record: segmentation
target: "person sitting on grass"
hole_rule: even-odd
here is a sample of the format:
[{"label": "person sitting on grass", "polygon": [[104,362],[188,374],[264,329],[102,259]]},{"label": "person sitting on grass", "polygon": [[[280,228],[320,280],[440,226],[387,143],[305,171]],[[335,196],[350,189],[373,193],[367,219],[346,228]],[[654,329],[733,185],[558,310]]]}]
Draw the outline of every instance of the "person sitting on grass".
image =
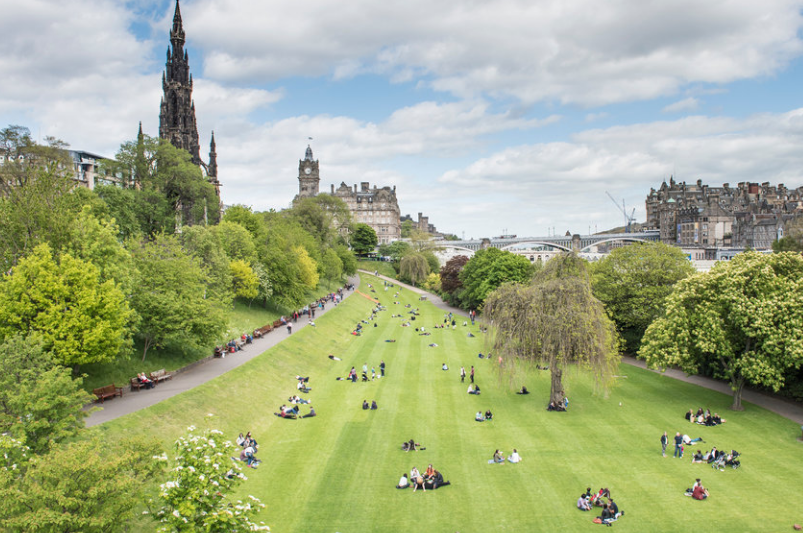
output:
[{"label": "person sitting on grass", "polygon": [[493,419],[493,415],[491,411],[490,410],[486,410],[485,415],[485,420],[491,420]]},{"label": "person sitting on grass", "polygon": [[582,511],[591,511],[591,506],[589,502],[588,496],[585,494],[581,494],[580,498],[577,501],[577,508]]},{"label": "person sitting on grass", "polygon": [[371,406],[371,410],[377,410],[378,408],[377,404],[375,400],[372,400]]},{"label": "person sitting on grass", "polygon": [[523,385],[520,390],[517,394],[525,395],[530,393],[529,392],[525,385]]},{"label": "person sitting on grass", "polygon": [[694,464],[695,463],[701,463],[705,462],[703,458],[703,454],[701,450],[697,450],[694,454],[691,462]]},{"label": "person sitting on grass", "polygon": [[317,416],[317,414],[314,409],[314,407],[310,406],[310,412],[306,415],[303,416],[303,418],[309,418]]},{"label": "person sitting on grass", "polygon": [[709,496],[709,492],[702,485],[699,478],[698,478],[692,490],[691,496],[697,500],[704,500]]},{"label": "person sitting on grass", "polygon": [[478,411],[475,416],[475,421],[479,422],[483,422],[485,420],[483,415],[481,411]]},{"label": "person sitting on grass", "polygon": [[435,470],[434,475],[430,480],[431,488],[436,489],[443,486],[450,485],[450,481],[445,481],[441,473],[437,470]]},{"label": "person sitting on grass", "polygon": [[369,405],[366,398],[363,403],[362,405],[362,409],[364,410],[368,410],[369,409]]},{"label": "person sitting on grass", "polygon": [[413,492],[415,492],[419,487],[426,491],[424,484],[424,479],[418,471],[416,467],[413,467],[410,474],[410,479],[413,484]]},{"label": "person sitting on grass", "polygon": [[[420,443],[415,443],[414,439],[410,439],[410,440],[403,443],[401,447],[403,451],[407,452],[412,451],[416,451],[416,447],[421,447]],[[423,449],[425,448],[420,448]]]},{"label": "person sitting on grass", "polygon": [[390,343],[394,343],[397,341],[394,339],[386,339],[385,342]]},{"label": "person sitting on grass", "polygon": [[616,520],[613,514],[609,508],[608,504],[603,504],[603,509],[600,518],[603,524],[609,524]]},{"label": "person sitting on grass", "polygon": [[494,453],[492,458],[493,459],[489,460],[489,464],[499,464],[504,463],[505,460],[503,456],[500,451],[500,450],[497,449]]},{"label": "person sitting on grass", "polygon": [[562,412],[566,410],[563,404],[564,403],[557,403],[553,401],[551,401],[548,406],[547,409],[549,411],[558,411]]},{"label": "person sitting on grass", "polygon": [[474,384],[470,384],[467,391],[469,395],[470,394],[478,395],[480,394],[480,390],[479,386]]},{"label": "person sitting on grass", "polygon": [[442,369],[443,371],[447,371],[448,369],[448,367],[446,363],[443,363],[442,365]]},{"label": "person sitting on grass", "polygon": [[614,502],[613,498],[609,498],[609,509],[614,519],[617,519],[624,515],[624,511],[619,511],[618,505]]},{"label": "person sitting on grass", "polygon": [[514,448],[512,453],[508,459],[508,462],[512,463],[516,463],[521,462],[521,458],[516,449]]},{"label": "person sitting on grass", "polygon": [[399,482],[396,487],[398,489],[404,489],[409,488],[410,485],[409,482],[407,473],[404,473],[400,479]]}]

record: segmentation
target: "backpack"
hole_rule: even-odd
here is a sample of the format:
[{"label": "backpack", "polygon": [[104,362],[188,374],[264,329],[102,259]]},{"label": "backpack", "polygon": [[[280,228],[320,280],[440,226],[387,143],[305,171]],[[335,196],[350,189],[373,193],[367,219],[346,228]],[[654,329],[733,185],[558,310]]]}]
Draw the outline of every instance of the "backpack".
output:
[{"label": "backpack", "polygon": [[601,524],[603,523],[601,518],[599,517],[597,517],[593,519],[593,523],[597,524]]}]

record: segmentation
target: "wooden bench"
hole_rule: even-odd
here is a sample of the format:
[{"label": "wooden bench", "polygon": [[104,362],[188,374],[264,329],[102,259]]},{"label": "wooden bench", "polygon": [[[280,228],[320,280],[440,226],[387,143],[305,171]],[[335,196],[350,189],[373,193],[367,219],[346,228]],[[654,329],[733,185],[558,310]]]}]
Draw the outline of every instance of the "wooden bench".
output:
[{"label": "wooden bench", "polygon": [[145,384],[141,383],[137,377],[135,377],[130,379],[130,390],[133,391],[136,389],[138,391],[143,387],[145,387]]},{"label": "wooden bench", "polygon": [[105,386],[101,388],[94,389],[93,392],[97,397],[97,398],[102,404],[106,398],[113,398],[114,396],[118,396],[122,397],[123,393],[122,387],[116,387],[112,382],[112,384]]},{"label": "wooden bench", "polygon": [[282,326],[282,322],[280,319],[276,319],[278,320],[274,321],[273,326],[274,329]]},{"label": "wooden bench", "polygon": [[164,368],[150,373],[149,378],[156,384],[160,383],[160,382],[172,379],[173,376],[170,372],[169,374]]}]

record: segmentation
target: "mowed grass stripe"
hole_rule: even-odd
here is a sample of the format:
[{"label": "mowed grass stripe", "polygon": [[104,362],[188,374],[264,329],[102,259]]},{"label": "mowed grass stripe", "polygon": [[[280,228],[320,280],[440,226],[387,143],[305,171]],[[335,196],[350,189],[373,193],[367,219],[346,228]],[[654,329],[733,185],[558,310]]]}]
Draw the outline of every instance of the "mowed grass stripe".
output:
[{"label": "mowed grass stripe", "polygon": [[[357,337],[349,335],[355,324],[371,315],[372,302],[354,296],[316,321],[318,328],[307,328],[244,366],[196,390],[100,428],[110,438],[140,432],[155,434],[169,445],[190,423],[203,427],[206,412],[217,414],[209,423],[233,436],[250,428],[260,441],[262,463],[237,495],[255,494],[269,506],[260,516],[277,532],[395,532],[417,527],[446,532],[527,531],[578,531],[593,527],[593,513],[578,512],[573,505],[585,487],[608,486],[627,515],[614,526],[623,531],[674,531],[704,528],[708,531],[763,531],[784,529],[801,520],[798,510],[779,494],[796,494],[802,472],[798,425],[748,404],[742,414],[729,412],[730,397],[625,365],[619,370],[621,377],[607,395],[595,394],[593,379],[580,372],[567,372],[565,387],[571,401],[569,413],[548,413],[549,372],[521,368],[513,379],[500,375],[498,359],[478,359],[477,354],[485,351],[481,334],[469,339],[459,317],[457,330],[430,329],[443,321],[443,313],[408,291],[401,292],[399,306],[392,303],[395,290],[383,291],[381,282],[372,281],[386,310]],[[707,440],[705,446],[742,451],[744,468],[715,473],[708,465],[691,465],[691,448],[681,460],[661,457],[659,436],[680,430]],[[320,417],[296,422],[279,419],[271,414],[294,392],[294,375],[311,375],[311,397]],[[399,476],[414,465],[423,470],[429,462],[441,470],[453,486],[422,494],[394,489]],[[377,368],[384,357],[388,378],[366,383],[335,381],[353,365],[360,370],[364,361]],[[690,424],[683,419],[683,412],[701,406],[717,411],[730,422],[714,429]],[[459,367],[474,364],[482,396],[466,395],[467,383],[459,383]],[[496,447],[509,454],[515,446],[525,460],[519,464],[488,465],[487,461]],[[700,476],[713,495],[706,502],[694,502],[682,493]],[[408,315],[407,303],[422,310],[411,328],[402,328],[392,314]],[[404,453],[398,447],[411,437],[427,445],[427,451]],[[474,423],[474,413],[491,408],[496,418],[493,422]],[[377,399],[379,411],[365,413],[360,407],[363,399]],[[524,383],[533,393],[524,397],[513,393]],[[414,328],[423,325],[432,335],[419,337]],[[344,359],[340,363],[325,358],[329,352]],[[450,371],[439,370],[444,361]]]}]

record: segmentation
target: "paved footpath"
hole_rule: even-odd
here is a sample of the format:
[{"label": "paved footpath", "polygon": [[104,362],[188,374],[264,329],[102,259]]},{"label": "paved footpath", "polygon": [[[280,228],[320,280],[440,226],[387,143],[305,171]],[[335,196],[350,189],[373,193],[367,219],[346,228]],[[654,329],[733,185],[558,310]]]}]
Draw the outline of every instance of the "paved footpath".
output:
[{"label": "paved footpath", "polygon": [[[793,401],[777,396],[744,388],[742,396],[743,401],[757,405],[791,420],[796,423],[803,425],[803,406]],[[688,376],[682,371],[675,369],[667,369],[663,374],[664,376],[693,384],[731,396],[732,392],[728,384],[708,378],[695,375]],[[428,301],[445,311],[449,311],[465,317],[465,312],[446,303],[439,297],[416,287],[411,286],[385,276],[379,275],[380,278],[426,296]],[[631,356],[622,356],[622,363],[646,369],[646,363]],[[360,270],[359,272],[374,275],[371,271]],[[650,370],[659,374],[658,370]]]},{"label": "paved footpath", "polygon": [[[138,391],[131,391],[127,385],[122,396],[107,400],[103,404],[93,403],[100,409],[90,414],[85,420],[87,428],[145,408],[203,384],[257,357],[289,336],[286,327],[280,327],[246,345],[244,349],[221,358],[209,358],[190,365],[177,372],[171,380],[165,381],[150,390],[142,389]],[[308,325],[309,317],[301,317],[293,326],[293,333]],[[327,302],[324,310],[316,309],[316,319],[335,307],[332,302]],[[358,287],[360,278],[354,277],[348,281]],[[356,291],[344,291],[344,299]]]}]

